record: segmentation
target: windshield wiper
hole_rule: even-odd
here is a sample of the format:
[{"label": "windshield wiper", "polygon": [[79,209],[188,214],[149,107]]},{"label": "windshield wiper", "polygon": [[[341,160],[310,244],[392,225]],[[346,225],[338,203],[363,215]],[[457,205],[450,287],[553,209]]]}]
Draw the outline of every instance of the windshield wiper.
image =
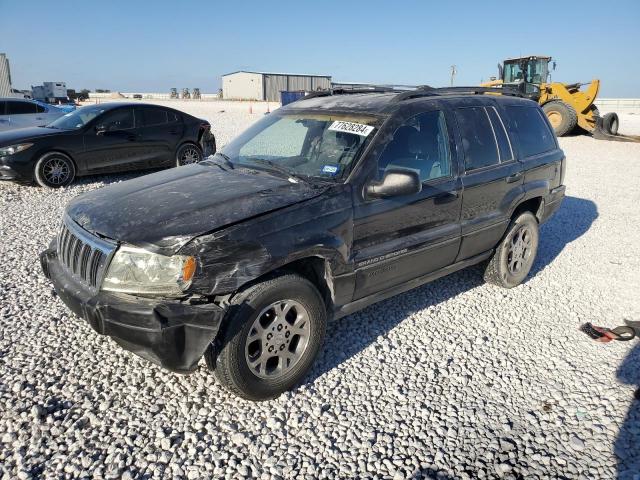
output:
[{"label": "windshield wiper", "polygon": [[265,165],[269,168],[282,174],[287,176],[287,178],[292,178],[298,180],[303,181],[307,184],[307,180],[300,176],[291,172],[291,171],[275,162],[271,160],[259,158],[249,158],[249,160],[254,163]]},{"label": "windshield wiper", "polygon": [[226,166],[231,169],[235,169],[235,166],[228,156],[226,154],[219,152],[215,152],[214,157],[214,158],[217,156],[221,157],[224,161],[225,166]]}]

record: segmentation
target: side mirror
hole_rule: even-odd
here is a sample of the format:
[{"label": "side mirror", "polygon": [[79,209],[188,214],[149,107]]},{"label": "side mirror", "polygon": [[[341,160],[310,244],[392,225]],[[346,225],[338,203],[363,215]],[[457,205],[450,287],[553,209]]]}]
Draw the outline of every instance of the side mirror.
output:
[{"label": "side mirror", "polygon": [[107,130],[105,125],[97,125],[95,128],[96,135],[100,136],[105,134],[105,133]]},{"label": "side mirror", "polygon": [[498,79],[502,80],[504,79],[503,72],[503,66],[502,64],[498,64]]},{"label": "side mirror", "polygon": [[384,179],[380,182],[373,182],[367,185],[365,190],[367,198],[384,198],[408,195],[419,193],[422,189],[422,185],[418,173],[412,170],[399,168],[391,168],[385,172]]}]

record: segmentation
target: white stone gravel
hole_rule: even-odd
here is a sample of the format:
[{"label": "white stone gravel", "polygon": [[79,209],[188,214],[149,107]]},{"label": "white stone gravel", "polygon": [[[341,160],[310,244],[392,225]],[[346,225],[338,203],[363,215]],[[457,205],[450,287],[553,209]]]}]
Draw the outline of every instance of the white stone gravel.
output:
[{"label": "white stone gravel", "polygon": [[[17,478],[338,478],[631,478],[640,472],[640,402],[633,402],[633,391],[640,386],[640,342],[596,344],[577,329],[583,321],[615,327],[625,318],[640,320],[640,241],[640,144],[604,142],[585,137],[571,137],[560,140],[569,160],[567,200],[558,214],[542,229],[540,249],[532,277],[523,285],[509,291],[483,284],[478,268],[463,271],[376,305],[330,325],[325,346],[313,370],[301,386],[271,402],[257,404],[239,400],[222,390],[203,366],[189,377],[168,373],[130,354],[71,315],[40,272],[38,256],[55,233],[65,204],[77,194],[133,175],[84,178],[69,189],[57,191],[0,183],[0,478]],[[181,108],[209,119],[221,145],[263,114],[249,115],[245,104],[228,102],[183,102]],[[640,117],[622,116],[623,132],[640,134]]]}]

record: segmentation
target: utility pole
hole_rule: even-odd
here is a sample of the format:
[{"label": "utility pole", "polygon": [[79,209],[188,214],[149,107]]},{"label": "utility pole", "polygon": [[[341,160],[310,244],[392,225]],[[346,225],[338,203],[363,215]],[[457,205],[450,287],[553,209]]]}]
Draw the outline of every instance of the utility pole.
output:
[{"label": "utility pole", "polygon": [[454,80],[456,73],[457,75],[457,69],[456,65],[453,65],[450,67],[451,71],[450,81],[450,85],[452,88],[454,84]]}]

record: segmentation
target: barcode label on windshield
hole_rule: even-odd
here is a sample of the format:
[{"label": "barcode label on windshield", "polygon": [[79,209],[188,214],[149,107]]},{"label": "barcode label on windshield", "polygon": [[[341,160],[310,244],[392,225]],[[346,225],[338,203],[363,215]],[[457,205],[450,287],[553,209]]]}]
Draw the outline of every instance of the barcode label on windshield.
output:
[{"label": "barcode label on windshield", "polygon": [[331,125],[328,130],[333,131],[337,131],[346,133],[350,133],[366,137],[374,130],[373,126],[362,124],[343,121],[334,121]]}]

